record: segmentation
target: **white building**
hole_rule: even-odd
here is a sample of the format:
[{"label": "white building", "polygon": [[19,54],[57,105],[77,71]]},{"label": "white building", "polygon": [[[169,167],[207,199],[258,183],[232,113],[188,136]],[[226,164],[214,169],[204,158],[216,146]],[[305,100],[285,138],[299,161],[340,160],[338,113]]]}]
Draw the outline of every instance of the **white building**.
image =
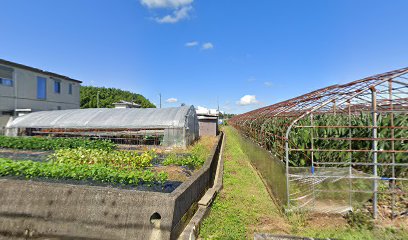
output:
[{"label": "white building", "polygon": [[81,81],[76,80],[65,76],[16,63],[0,59],[0,129],[5,126],[10,117],[36,111],[50,110],[77,109],[80,107],[80,87]]}]

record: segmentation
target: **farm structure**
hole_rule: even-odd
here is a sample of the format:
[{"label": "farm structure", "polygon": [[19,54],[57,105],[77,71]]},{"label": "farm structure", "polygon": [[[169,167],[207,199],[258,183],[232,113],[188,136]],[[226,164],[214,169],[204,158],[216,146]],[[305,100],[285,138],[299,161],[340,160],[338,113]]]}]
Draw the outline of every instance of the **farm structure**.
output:
[{"label": "farm structure", "polygon": [[45,111],[32,113],[19,117],[8,123],[6,134],[9,136],[36,136],[59,137],[84,137],[94,139],[108,139],[124,147],[133,147],[139,145],[150,145],[168,147],[178,147],[185,148],[199,138],[199,130],[197,116],[193,106],[181,106],[183,107],[165,108],[159,109],[153,108],[107,109],[109,108]]},{"label": "farm structure", "polygon": [[287,211],[302,210],[309,210],[328,213],[343,213],[356,209],[362,209],[373,214],[374,218],[396,218],[407,214],[408,202],[408,67],[340,85],[334,85],[314,91],[292,99],[236,116],[229,122],[244,135],[268,151],[276,158],[282,161],[286,179],[282,179],[286,192],[285,197],[278,199]]}]

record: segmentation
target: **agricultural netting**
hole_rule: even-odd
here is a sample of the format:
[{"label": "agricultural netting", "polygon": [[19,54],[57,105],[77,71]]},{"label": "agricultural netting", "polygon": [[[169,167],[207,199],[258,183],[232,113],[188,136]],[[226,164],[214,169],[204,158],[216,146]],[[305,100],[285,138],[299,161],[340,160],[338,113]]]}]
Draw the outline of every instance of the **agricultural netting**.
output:
[{"label": "agricultural netting", "polygon": [[286,193],[285,167],[283,162],[278,159],[270,152],[263,148],[258,145],[250,139],[241,135],[237,134],[241,147],[250,160],[252,165],[258,172],[261,176],[270,194],[278,205],[283,206],[287,202]]},{"label": "agricultural netting", "polygon": [[[310,118],[302,119],[294,127],[289,136],[289,145],[291,149],[289,156],[289,160],[290,166],[299,167],[311,166],[312,156],[313,149],[313,159],[315,164],[324,163],[338,163],[339,167],[344,166],[348,166],[348,162],[363,163],[371,163],[373,158],[372,145],[372,114],[361,113],[354,115],[317,115]],[[378,152],[378,162],[385,163],[391,163],[394,156],[395,163],[407,163],[408,142],[406,138],[408,137],[408,128],[395,128],[393,134],[396,140],[393,147],[396,153],[382,152]],[[377,122],[378,127],[377,134],[377,147],[380,151],[392,149],[391,133],[390,122],[391,115],[377,115]],[[394,126],[403,126],[408,124],[408,114],[394,114]],[[378,166],[378,175],[390,175],[392,168],[391,166]],[[408,169],[399,166],[395,166],[396,176],[406,177]],[[372,166],[362,165],[357,165],[353,167],[361,171],[371,173]],[[347,151],[351,149],[359,151]]]},{"label": "agricultural netting", "polygon": [[[284,164],[286,189],[285,206],[287,211],[310,209],[316,211],[342,213],[358,208],[373,213],[373,217],[382,216],[394,218],[407,214],[408,202],[408,67],[373,76],[342,85],[334,85],[311,92],[298,97],[236,116],[230,120],[230,124],[256,145],[268,151],[273,158],[279,160]],[[263,177],[271,183],[271,191],[275,194],[276,181],[274,183],[268,178],[283,177],[260,168],[270,168],[267,163],[257,170],[274,176]],[[251,153],[250,146],[246,151]]]}]

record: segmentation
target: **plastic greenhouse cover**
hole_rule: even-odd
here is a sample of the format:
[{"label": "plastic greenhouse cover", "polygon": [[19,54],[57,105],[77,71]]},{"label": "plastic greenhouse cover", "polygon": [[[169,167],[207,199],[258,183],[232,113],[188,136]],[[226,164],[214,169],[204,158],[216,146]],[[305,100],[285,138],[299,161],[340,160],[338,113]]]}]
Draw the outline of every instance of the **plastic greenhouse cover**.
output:
[{"label": "plastic greenhouse cover", "polygon": [[193,106],[181,106],[183,107],[163,108],[159,109],[155,108],[140,108],[122,109],[110,108],[59,110],[51,111],[43,111],[31,113],[17,118],[6,127],[11,128],[83,128],[102,129],[111,128],[131,128],[135,129],[144,128],[181,128],[185,127],[187,114],[195,115],[195,111]]}]

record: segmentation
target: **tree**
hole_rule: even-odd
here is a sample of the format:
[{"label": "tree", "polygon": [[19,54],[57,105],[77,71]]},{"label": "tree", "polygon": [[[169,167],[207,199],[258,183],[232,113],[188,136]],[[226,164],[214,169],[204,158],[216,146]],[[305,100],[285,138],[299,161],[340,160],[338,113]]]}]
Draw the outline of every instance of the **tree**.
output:
[{"label": "tree", "polygon": [[134,93],[115,88],[111,88],[88,86],[81,86],[80,91],[80,108],[97,108],[97,96],[99,91],[99,108],[110,108],[114,107],[113,103],[123,100],[140,104],[142,108],[155,108],[156,106],[143,96],[139,94]]}]

